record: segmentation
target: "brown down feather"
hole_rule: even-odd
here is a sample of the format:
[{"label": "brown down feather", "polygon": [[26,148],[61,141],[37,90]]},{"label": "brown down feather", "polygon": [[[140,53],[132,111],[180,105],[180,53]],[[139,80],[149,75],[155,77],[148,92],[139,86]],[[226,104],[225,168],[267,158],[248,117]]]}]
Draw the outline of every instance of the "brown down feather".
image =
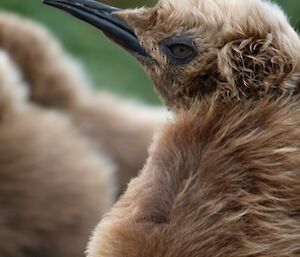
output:
[{"label": "brown down feather", "polygon": [[[131,181],[126,192],[99,224],[88,247],[89,257],[246,257],[300,257],[300,107],[299,103],[300,43],[298,35],[289,24],[285,15],[277,5],[261,0],[161,0],[155,7],[121,11],[116,14],[134,28],[137,36],[144,47],[155,61],[143,62],[144,68],[154,83],[156,89],[175,116],[156,136],[147,163],[139,177]],[[181,65],[173,65],[161,49],[161,44],[170,37],[187,34],[193,42],[198,54],[191,62]]]}]

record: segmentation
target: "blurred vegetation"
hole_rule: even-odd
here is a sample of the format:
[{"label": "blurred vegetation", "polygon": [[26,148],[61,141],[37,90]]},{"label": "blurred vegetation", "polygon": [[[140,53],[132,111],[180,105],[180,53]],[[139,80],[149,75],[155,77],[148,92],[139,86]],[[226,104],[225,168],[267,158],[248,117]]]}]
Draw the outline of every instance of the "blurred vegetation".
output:
[{"label": "blurred vegetation", "polygon": [[[128,54],[115,45],[108,42],[106,38],[100,34],[98,30],[58,10],[41,4],[41,0],[0,0],[0,10],[7,10],[15,12],[31,18],[43,23],[61,40],[65,48],[83,63],[92,80],[100,87],[116,92],[119,94],[139,98],[152,103],[159,103],[158,98],[154,93],[151,84],[137,62]],[[300,0],[276,0],[283,8],[287,12],[292,24],[296,29],[300,28]],[[156,0],[129,0],[125,1],[119,0],[104,0],[106,3],[121,7],[132,7],[155,4]]]}]

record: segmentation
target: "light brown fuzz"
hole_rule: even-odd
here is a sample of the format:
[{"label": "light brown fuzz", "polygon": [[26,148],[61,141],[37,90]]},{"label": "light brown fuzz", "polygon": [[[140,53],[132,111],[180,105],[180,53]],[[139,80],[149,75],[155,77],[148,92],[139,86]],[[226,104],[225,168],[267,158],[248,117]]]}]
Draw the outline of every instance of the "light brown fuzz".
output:
[{"label": "light brown fuzz", "polygon": [[[89,257],[246,257],[300,257],[300,138],[299,77],[300,40],[297,34],[289,24],[285,16],[278,6],[262,0],[161,0],[154,8],[127,10],[116,14],[134,28],[138,38],[155,62],[143,62],[144,67],[162,98],[175,115],[174,120],[170,122],[156,135],[148,161],[139,177],[131,181],[127,191],[96,229],[88,249]],[[162,50],[161,46],[166,39],[183,34],[188,35],[197,49],[197,56],[185,64],[175,65]]]}]

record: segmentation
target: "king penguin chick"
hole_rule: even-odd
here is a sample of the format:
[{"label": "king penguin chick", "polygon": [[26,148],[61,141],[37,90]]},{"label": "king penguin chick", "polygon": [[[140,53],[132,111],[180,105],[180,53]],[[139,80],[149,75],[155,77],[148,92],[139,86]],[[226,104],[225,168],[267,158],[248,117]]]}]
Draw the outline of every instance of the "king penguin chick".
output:
[{"label": "king penguin chick", "polygon": [[45,2],[64,9],[102,29],[105,34],[135,55],[139,59],[154,82],[156,88],[175,116],[156,137],[147,163],[139,177],[133,180],[122,198],[99,225],[89,246],[89,257],[178,257],[182,256],[197,257],[300,257],[300,113],[299,96],[300,74],[300,40],[279,7],[267,1],[257,0],[161,0],[154,8],[123,11],[94,2],[82,0],[45,0]]},{"label": "king penguin chick", "polygon": [[147,158],[147,149],[151,142],[154,131],[163,121],[168,114],[164,109],[152,107],[130,101],[126,101],[109,93],[102,92],[98,93],[94,92],[82,69],[78,63],[65,53],[61,46],[49,32],[42,26],[24,18],[12,14],[0,12],[0,46],[10,55],[28,83],[29,87],[30,100],[37,105],[63,112],[71,118],[75,126],[100,149],[100,154],[105,151],[114,162],[117,169],[116,174],[118,178],[120,192],[124,189],[131,178],[136,176],[137,172],[141,169]]},{"label": "king penguin chick", "polygon": [[49,110],[43,110],[29,104],[26,100],[26,86],[5,52],[0,51],[0,205],[0,257],[63,257],[67,256],[78,257],[84,256],[85,247],[91,232],[101,216],[111,207],[114,199],[113,165],[104,156],[100,157],[65,117]]}]

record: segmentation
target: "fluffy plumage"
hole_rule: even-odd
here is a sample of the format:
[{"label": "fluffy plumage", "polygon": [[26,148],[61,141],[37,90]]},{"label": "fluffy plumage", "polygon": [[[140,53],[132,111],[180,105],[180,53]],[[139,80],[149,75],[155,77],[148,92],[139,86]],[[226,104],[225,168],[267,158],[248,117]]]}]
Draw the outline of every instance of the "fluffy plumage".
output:
[{"label": "fluffy plumage", "polygon": [[300,213],[299,134],[299,107],[296,99],[287,99],[283,101],[264,101],[259,104],[246,103],[243,108],[235,106],[226,109],[226,112],[220,111],[217,106],[204,103],[195,105],[188,113],[184,112],[179,113],[174,121],[166,126],[157,138],[151,150],[150,157],[140,177],[134,179],[123,197],[114,207],[112,211],[100,224],[89,247],[89,256],[96,257],[120,256],[145,257],[155,256],[160,257],[183,256],[233,257],[252,256],[284,257],[299,256],[300,250],[299,233]]},{"label": "fluffy plumage", "polygon": [[[117,14],[132,26],[143,45],[151,54],[156,62],[144,63],[147,72],[154,82],[158,91],[168,106],[174,110],[184,106],[188,108],[195,97],[204,99],[214,94],[222,101],[230,101],[234,99],[263,97],[269,94],[292,94],[298,90],[296,85],[298,80],[299,58],[300,45],[298,35],[289,24],[283,12],[275,5],[267,1],[255,0],[238,1],[234,0],[197,0],[185,1],[186,5],[183,9],[181,1],[159,1],[157,6],[147,9],[128,10]],[[161,43],[168,39],[183,34],[188,36],[193,42],[197,51],[197,57],[185,65],[170,65],[167,58],[161,51]]]},{"label": "fluffy plumage", "polygon": [[115,197],[113,175],[113,166],[104,155],[100,155],[94,150],[92,145],[77,131],[66,117],[55,112],[39,108],[28,103],[26,89],[29,89],[23,82],[20,75],[6,54],[1,50],[0,55],[0,243],[0,256],[11,257],[30,257],[34,256],[53,257],[62,257],[67,256],[80,257],[84,255],[85,246],[91,231],[97,221],[112,204]]},{"label": "fluffy plumage", "polygon": [[[179,256],[200,257],[298,257],[300,253],[300,159],[299,59],[300,42],[297,33],[292,29],[283,13],[276,5],[260,0],[197,0],[181,1],[161,0],[154,8],[123,11],[116,14],[134,28],[137,36],[153,59],[142,61],[145,68],[163,99],[176,116],[156,137],[147,163],[139,177],[133,180],[122,198],[98,226],[89,247],[89,257],[169,257]],[[173,65],[161,49],[161,44],[170,37],[186,34],[193,42],[198,53],[193,60],[181,65]]]},{"label": "fluffy plumage", "polygon": [[65,52],[60,45],[48,31],[40,25],[15,15],[1,12],[0,17],[0,45],[12,58],[21,71],[24,78],[28,83],[30,100],[40,106],[60,111],[69,116],[74,124],[87,138],[91,140],[96,148],[100,149],[100,156],[104,152],[109,155],[116,165],[120,191],[125,188],[130,178],[135,176],[142,167],[147,157],[147,149],[150,144],[154,131],[167,116],[166,111],[161,108],[155,108],[128,101],[103,92],[99,93],[94,92],[80,65],[69,56]]}]

